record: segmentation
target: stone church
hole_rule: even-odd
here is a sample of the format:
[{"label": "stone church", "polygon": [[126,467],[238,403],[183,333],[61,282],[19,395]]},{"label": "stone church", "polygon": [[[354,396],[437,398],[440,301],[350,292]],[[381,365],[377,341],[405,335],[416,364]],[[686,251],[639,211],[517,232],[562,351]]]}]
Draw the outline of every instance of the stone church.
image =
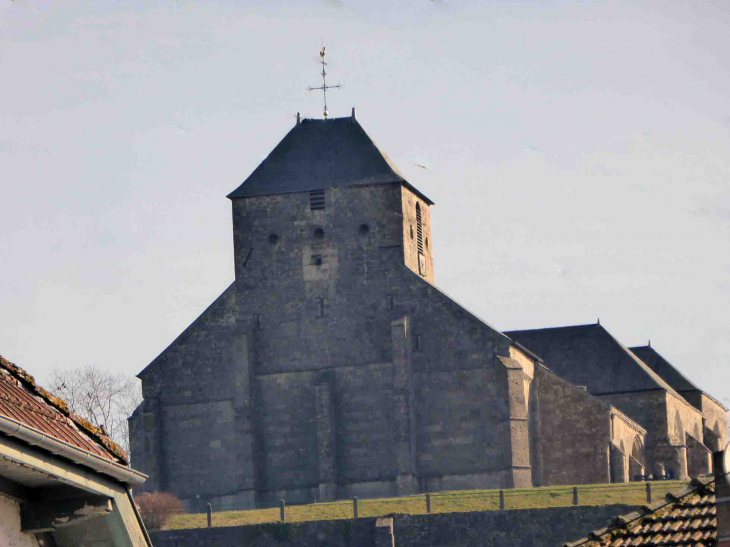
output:
[{"label": "stone church", "polygon": [[364,131],[353,111],[351,117],[301,120],[239,187],[228,196],[232,202],[235,280],[177,339],[141,372],[144,400],[129,420],[134,466],[150,476],[143,489],[172,491],[194,511],[210,501],[216,509],[264,507],[284,498],[290,503],[353,497],[390,496],[455,489],[528,487],[541,485],[622,482],[663,469],[679,478],[710,472],[710,453],[727,441],[727,409],[686,379],[651,347],[627,349],[600,325],[592,325],[501,333],[444,294],[434,283],[434,236],[431,229],[431,199],[410,184]]}]

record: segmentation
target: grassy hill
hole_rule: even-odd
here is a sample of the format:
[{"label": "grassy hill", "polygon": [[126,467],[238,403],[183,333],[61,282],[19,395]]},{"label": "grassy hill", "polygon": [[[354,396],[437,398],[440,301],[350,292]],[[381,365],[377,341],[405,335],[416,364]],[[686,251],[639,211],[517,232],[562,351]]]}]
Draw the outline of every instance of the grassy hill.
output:
[{"label": "grassy hill", "polygon": [[[470,490],[442,492],[431,494],[431,513],[439,513],[494,510],[499,510],[499,490]],[[604,505],[617,503],[642,504],[647,502],[645,483],[578,485],[578,505]],[[568,486],[504,490],[505,509],[541,508],[573,505],[573,486]],[[379,516],[393,513],[420,514],[427,513],[425,493],[407,497],[358,500],[358,516],[363,517]],[[309,521],[353,518],[353,500],[345,500],[333,502],[286,506],[286,521]],[[273,508],[237,511],[228,511],[213,514],[213,526],[234,526],[276,521],[280,520],[280,509]],[[206,514],[175,515],[168,523],[166,529],[200,528],[208,526]],[[667,492],[680,489],[687,485],[686,481],[651,482],[653,502],[663,498]]]}]

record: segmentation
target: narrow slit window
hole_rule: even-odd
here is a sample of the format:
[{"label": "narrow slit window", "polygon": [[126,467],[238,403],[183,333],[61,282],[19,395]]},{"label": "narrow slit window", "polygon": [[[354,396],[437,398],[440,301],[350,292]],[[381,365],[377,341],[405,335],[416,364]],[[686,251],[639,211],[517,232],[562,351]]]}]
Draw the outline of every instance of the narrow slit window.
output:
[{"label": "narrow slit window", "polygon": [[325,210],[325,197],[324,190],[315,190],[310,192],[310,210]]},{"label": "narrow slit window", "polygon": [[420,205],[418,202],[416,206],[417,242],[418,252],[422,254],[424,251],[423,240],[422,217]]}]

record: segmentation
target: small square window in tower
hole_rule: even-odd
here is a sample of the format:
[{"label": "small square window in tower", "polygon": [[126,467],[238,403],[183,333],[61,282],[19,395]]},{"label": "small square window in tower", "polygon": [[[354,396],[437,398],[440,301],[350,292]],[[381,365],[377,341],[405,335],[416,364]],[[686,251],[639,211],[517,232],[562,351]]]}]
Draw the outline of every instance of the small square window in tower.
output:
[{"label": "small square window in tower", "polygon": [[324,190],[315,190],[310,192],[310,210],[325,210],[325,197]]}]

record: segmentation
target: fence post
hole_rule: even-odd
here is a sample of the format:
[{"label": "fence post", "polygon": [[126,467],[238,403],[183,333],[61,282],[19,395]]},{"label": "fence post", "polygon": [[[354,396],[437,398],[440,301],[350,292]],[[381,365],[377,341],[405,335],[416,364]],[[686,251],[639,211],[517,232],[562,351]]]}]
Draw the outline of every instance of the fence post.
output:
[{"label": "fence post", "polygon": [[356,519],[358,518],[358,499],[355,495],[355,497],[353,497],[353,518]]},{"label": "fence post", "polygon": [[505,509],[505,505],[504,490],[500,488],[499,495],[499,507],[500,511]]},{"label": "fence post", "polygon": [[211,503],[207,503],[207,527],[210,528],[212,527],[212,505]]},{"label": "fence post", "polygon": [[574,487],[573,488],[573,505],[578,505],[578,487],[576,486]]},{"label": "fence post", "polygon": [[280,519],[281,521],[285,521],[286,520],[285,515],[285,501],[286,500],[282,499],[280,501]]},{"label": "fence post", "polygon": [[431,512],[431,497],[430,493],[426,493],[426,509],[428,514],[432,513]]},{"label": "fence post", "polygon": [[652,492],[651,483],[647,481],[646,486],[646,495],[647,503],[650,504],[652,503]]}]

